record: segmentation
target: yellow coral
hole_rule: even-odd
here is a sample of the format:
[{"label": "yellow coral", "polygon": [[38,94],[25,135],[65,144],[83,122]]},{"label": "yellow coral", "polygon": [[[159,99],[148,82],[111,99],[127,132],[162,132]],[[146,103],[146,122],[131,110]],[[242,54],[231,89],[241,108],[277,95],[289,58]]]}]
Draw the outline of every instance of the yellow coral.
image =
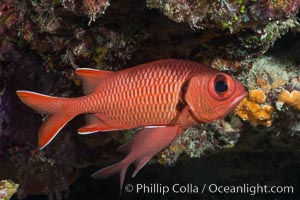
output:
[{"label": "yellow coral", "polygon": [[271,2],[270,6],[271,6],[275,9],[280,9],[282,10],[287,9],[288,5],[289,7],[292,1],[290,0],[277,0],[275,1],[269,1]]},{"label": "yellow coral", "polygon": [[272,125],[272,115],[274,111],[273,107],[269,105],[260,105],[265,103],[266,97],[262,90],[258,89],[259,90],[252,90],[249,92],[249,96],[243,99],[237,107],[235,111],[236,114],[244,120],[248,120],[251,124],[255,126],[258,125],[263,125],[269,127]]},{"label": "yellow coral", "polygon": [[260,77],[259,76],[256,80],[256,85],[261,88],[264,93],[266,94],[270,91],[271,87],[267,80],[264,79]]},{"label": "yellow coral", "polygon": [[265,102],[266,98],[266,97],[263,91],[259,89],[255,89],[257,90],[250,90],[249,93],[249,97],[250,101],[255,102],[253,103],[261,104]]},{"label": "yellow coral", "polygon": [[285,103],[292,106],[297,109],[300,110],[300,91],[297,91],[295,90],[290,93],[289,91],[285,90],[283,91],[282,91],[278,98],[278,101],[284,103]]},{"label": "yellow coral", "polygon": [[9,200],[17,190],[19,186],[19,184],[15,184],[15,183],[9,180],[1,180],[0,183],[0,199],[3,200]]},{"label": "yellow coral", "polygon": [[186,148],[183,144],[173,144],[170,146],[170,150],[175,153],[177,154],[181,154]]}]

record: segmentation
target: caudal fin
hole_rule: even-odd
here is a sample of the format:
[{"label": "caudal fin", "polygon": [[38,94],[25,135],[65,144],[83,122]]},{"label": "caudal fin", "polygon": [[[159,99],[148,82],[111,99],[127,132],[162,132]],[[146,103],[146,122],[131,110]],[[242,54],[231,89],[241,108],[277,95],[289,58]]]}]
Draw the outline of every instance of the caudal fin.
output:
[{"label": "caudal fin", "polygon": [[52,140],[65,125],[69,121],[76,116],[76,113],[73,113],[68,110],[66,105],[64,101],[69,99],[63,98],[53,97],[32,92],[28,91],[18,90],[16,92],[21,101],[28,106],[40,113],[48,115],[46,119],[40,128],[38,134],[38,141],[39,149],[43,148],[51,142]]}]

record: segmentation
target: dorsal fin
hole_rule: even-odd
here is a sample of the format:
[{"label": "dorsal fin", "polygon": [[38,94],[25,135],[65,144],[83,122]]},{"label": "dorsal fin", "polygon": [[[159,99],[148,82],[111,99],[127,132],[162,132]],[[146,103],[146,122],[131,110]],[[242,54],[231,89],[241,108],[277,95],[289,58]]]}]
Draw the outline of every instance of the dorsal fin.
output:
[{"label": "dorsal fin", "polygon": [[103,78],[107,77],[113,73],[115,72],[109,71],[100,70],[85,68],[79,68],[77,69],[76,70],[76,75],[82,80],[83,84],[82,83],[83,87],[84,94],[89,94],[93,92],[97,87],[100,83]]}]

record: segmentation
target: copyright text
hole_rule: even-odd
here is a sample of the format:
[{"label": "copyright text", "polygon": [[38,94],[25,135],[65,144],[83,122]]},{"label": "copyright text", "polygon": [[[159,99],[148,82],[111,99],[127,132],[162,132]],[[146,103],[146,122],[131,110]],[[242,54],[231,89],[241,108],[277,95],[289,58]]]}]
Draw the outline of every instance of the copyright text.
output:
[{"label": "copyright text", "polygon": [[182,194],[201,194],[205,193],[218,194],[248,194],[252,196],[258,194],[290,194],[294,193],[294,186],[272,186],[256,184],[256,185],[243,184],[241,185],[227,185],[209,184],[197,185],[190,183],[186,184],[182,184],[176,183],[172,185],[164,185],[160,183],[155,183],[147,184],[137,184],[136,185],[128,184],[125,187],[125,191],[129,193],[134,192],[138,194],[158,194],[165,195],[169,193]]}]

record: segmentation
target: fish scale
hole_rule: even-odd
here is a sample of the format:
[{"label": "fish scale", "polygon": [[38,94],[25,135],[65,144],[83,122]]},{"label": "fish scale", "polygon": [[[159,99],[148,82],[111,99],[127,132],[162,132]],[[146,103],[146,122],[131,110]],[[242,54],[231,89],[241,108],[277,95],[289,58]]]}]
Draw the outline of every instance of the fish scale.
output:
[{"label": "fish scale", "polygon": [[[189,75],[203,66],[199,65],[191,66],[188,68],[180,64],[175,65],[154,65],[150,68],[141,66],[134,71],[130,69],[121,73],[117,73],[105,82],[101,83],[97,89],[96,88],[97,93],[85,97],[80,104],[75,107],[83,112],[100,113],[117,124],[130,123],[130,127],[145,125],[158,124],[168,124],[177,114],[176,106],[178,102],[178,96],[180,92],[180,87]],[[137,118],[137,112],[139,112],[139,118]],[[82,104],[85,107],[82,109]]]}]

